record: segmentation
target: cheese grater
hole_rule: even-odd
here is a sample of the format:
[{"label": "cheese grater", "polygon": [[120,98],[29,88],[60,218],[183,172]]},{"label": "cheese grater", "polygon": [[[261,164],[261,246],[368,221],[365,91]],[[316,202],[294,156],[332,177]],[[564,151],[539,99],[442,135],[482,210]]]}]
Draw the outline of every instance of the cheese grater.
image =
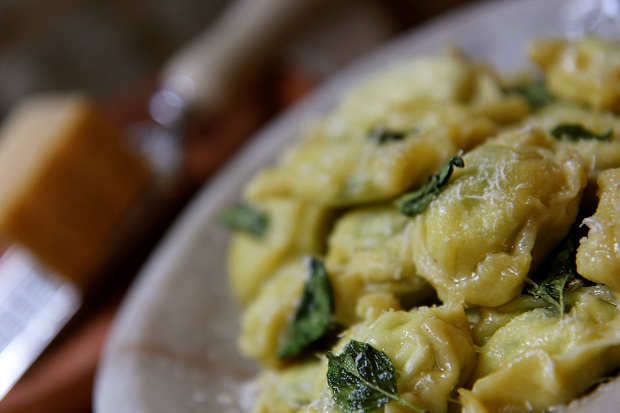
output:
[{"label": "cheese grater", "polygon": [[[50,342],[57,333],[77,311],[81,303],[81,295],[74,285],[40,265],[28,252],[11,246],[0,259],[0,367],[0,398],[2,398]],[[41,274],[45,274],[45,281],[41,282]]]}]

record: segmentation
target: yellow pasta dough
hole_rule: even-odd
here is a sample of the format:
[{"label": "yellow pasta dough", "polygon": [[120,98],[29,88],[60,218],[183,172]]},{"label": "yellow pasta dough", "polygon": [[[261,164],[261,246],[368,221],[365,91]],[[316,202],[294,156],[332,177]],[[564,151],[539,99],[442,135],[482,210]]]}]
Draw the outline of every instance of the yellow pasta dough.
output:
[{"label": "yellow pasta dough", "polygon": [[500,306],[519,295],[531,268],[565,235],[576,218],[581,194],[586,182],[584,169],[580,158],[570,151],[556,151],[533,144],[541,132],[535,129],[517,131],[522,146],[516,147],[486,144],[464,155],[465,168],[455,171],[450,184],[425,211],[414,219],[410,233],[413,257],[418,273],[436,287],[441,301],[481,306]]},{"label": "yellow pasta dough", "polygon": [[260,290],[258,294],[244,311],[242,315],[239,345],[242,354],[256,359],[266,366],[277,366],[281,363],[277,355],[284,333],[293,316],[306,279],[307,268],[302,257],[298,259],[293,259],[281,266]]},{"label": "yellow pasta dough", "polygon": [[[475,353],[473,343],[469,334],[469,327],[464,310],[460,305],[449,307],[419,307],[409,312],[401,311],[386,312],[372,322],[359,324],[346,333],[340,343],[335,346],[336,351],[342,348],[351,338],[368,343],[387,354],[394,362],[395,368],[399,371],[398,386],[400,395],[418,406],[437,413],[448,412],[449,398],[454,395],[457,388],[467,380],[475,361]],[[299,411],[306,412],[340,412],[329,395],[330,391],[324,380],[319,383],[314,402]],[[325,378],[324,374],[318,376]]]},{"label": "yellow pasta dough", "polygon": [[253,408],[252,413],[294,413],[311,402],[315,383],[322,370],[319,359],[311,359],[278,370],[268,369],[263,371],[258,379],[258,385],[260,389],[260,396]]},{"label": "yellow pasta dough", "polygon": [[596,213],[591,217],[585,219],[583,223],[589,227],[589,232],[587,238],[582,239],[577,255],[577,269],[579,273],[589,280],[607,285],[616,292],[620,293],[620,169],[611,169],[602,173],[598,180],[600,201]]},{"label": "yellow pasta dough", "polygon": [[368,129],[351,136],[328,136],[323,129],[314,131],[285,155],[281,164],[262,173],[247,189],[248,199],[263,199],[280,193],[329,206],[345,206],[358,203],[386,200],[414,185],[422,184],[427,177],[452,155],[462,149],[466,149],[479,143],[496,132],[495,125],[485,117],[473,117],[461,106],[424,101],[416,101],[393,111],[390,115],[401,119],[376,125],[378,131],[408,134],[408,138],[380,145],[371,135],[378,132]]},{"label": "yellow pasta dough", "polygon": [[[476,146],[497,132],[499,124],[515,122],[528,113],[524,102],[504,95],[497,79],[488,72],[459,56],[447,54],[439,57],[426,57],[402,63],[360,86],[348,94],[332,114],[319,121],[304,134],[304,138],[284,155],[279,164],[262,172],[248,187],[246,193],[249,199],[261,199],[278,194],[286,194],[326,205],[345,206],[363,202],[386,200],[414,185],[422,184],[428,176],[455,153]],[[373,137],[378,129],[411,137],[380,146]]]},{"label": "yellow pasta dough", "polygon": [[331,222],[332,210],[290,198],[272,198],[257,204],[259,209],[267,214],[270,220],[268,229],[264,237],[258,237],[239,232],[234,234],[231,241],[228,262],[229,277],[232,289],[239,302],[245,305],[254,297],[264,282],[286,261],[290,258],[305,254],[317,254],[322,253],[325,247],[325,235]]},{"label": "yellow pasta dough", "polygon": [[612,110],[616,112],[620,110],[620,79],[617,75],[620,71],[620,46],[616,43],[592,37],[573,42],[557,39],[542,39],[532,43],[529,50],[530,56],[543,70],[550,89],[561,98],[586,104],[596,110]]},{"label": "yellow pasta dough", "polygon": [[574,103],[556,102],[542,109],[526,121],[526,126],[537,126],[548,132],[558,125],[567,124],[578,124],[597,134],[611,133],[609,140],[590,139],[573,141],[565,140],[558,140],[548,136],[550,143],[555,146],[575,150],[583,157],[587,170],[594,176],[606,169],[620,167],[620,119],[611,112],[594,112]]},{"label": "yellow pasta dough", "polygon": [[392,204],[356,209],[342,216],[338,221],[329,238],[329,247],[325,262],[333,284],[337,320],[347,325],[361,318],[356,312],[356,304],[361,297],[371,294],[388,293],[402,300],[408,307],[430,297],[433,291],[429,284],[417,275],[409,249],[410,247],[407,231],[409,219],[400,213]]},{"label": "yellow pasta dough", "polygon": [[[461,398],[464,404],[464,411],[471,413],[514,411],[544,411],[550,407],[565,404],[588,389],[598,378],[610,373],[620,362],[620,337],[618,333],[620,314],[617,306],[598,298],[595,293],[582,288],[567,299],[574,302],[570,313],[563,317],[545,308],[525,309],[521,312],[516,311],[508,322],[496,330],[480,349],[475,372],[472,377],[473,390],[461,390]],[[493,311],[489,311],[481,323],[493,322]]]}]

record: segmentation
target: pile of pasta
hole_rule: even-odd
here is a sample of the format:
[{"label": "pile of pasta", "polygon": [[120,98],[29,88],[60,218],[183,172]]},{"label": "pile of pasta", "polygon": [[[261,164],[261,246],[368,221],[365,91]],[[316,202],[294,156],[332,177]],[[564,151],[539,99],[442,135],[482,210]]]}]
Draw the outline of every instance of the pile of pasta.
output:
[{"label": "pile of pasta", "polygon": [[240,352],[260,363],[259,394],[253,410],[258,413],[311,412],[539,412],[570,403],[616,374],[620,361],[620,45],[596,37],[576,40],[537,39],[526,50],[537,69],[533,75],[504,78],[487,66],[453,50],[400,62],[358,85],[341,99],[333,111],[310,125],[275,164],[261,171],[247,184],[243,196],[246,227],[238,223],[231,239],[228,261],[231,288],[242,309]]}]

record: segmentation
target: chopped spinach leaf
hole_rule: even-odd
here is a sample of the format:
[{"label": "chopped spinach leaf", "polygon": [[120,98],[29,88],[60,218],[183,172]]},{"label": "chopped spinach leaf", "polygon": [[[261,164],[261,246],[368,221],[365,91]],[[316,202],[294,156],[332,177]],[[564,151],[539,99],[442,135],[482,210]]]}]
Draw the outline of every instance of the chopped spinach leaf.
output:
[{"label": "chopped spinach leaf", "polygon": [[447,185],[455,167],[464,168],[464,160],[459,156],[455,156],[448,161],[441,169],[438,174],[432,175],[425,186],[418,190],[406,194],[397,199],[396,204],[402,214],[412,217],[424,211],[435,198]]},{"label": "chopped spinach leaf", "polygon": [[564,123],[558,125],[550,131],[551,135],[558,140],[567,140],[573,142],[581,140],[590,140],[592,139],[602,141],[609,141],[613,135],[613,128],[601,134],[597,134],[576,123]]},{"label": "chopped spinach leaf", "polygon": [[367,413],[377,410],[392,400],[416,412],[421,413],[425,411],[398,396],[397,378],[393,363],[388,355],[367,343],[351,340],[345,347],[341,354],[335,356],[332,352],[327,353],[328,362],[327,381],[333,392],[334,399],[340,408],[347,413]]},{"label": "chopped spinach leaf", "polygon": [[537,110],[552,102],[555,99],[546,86],[545,82],[541,80],[524,85],[521,85],[510,88],[505,91],[508,93],[514,93],[523,97],[528,103],[531,109]]},{"label": "chopped spinach leaf", "polygon": [[288,329],[278,354],[279,358],[284,359],[297,356],[317,341],[325,336],[332,324],[333,313],[334,309],[331,285],[323,263],[315,258],[311,258],[309,264],[309,275],[303,291],[301,299],[292,323]]},{"label": "chopped spinach leaf", "polygon": [[245,232],[256,237],[262,237],[267,231],[269,221],[268,217],[265,213],[246,203],[242,203],[222,212],[219,217],[221,223],[231,230]]},{"label": "chopped spinach leaf", "polygon": [[577,273],[576,266],[576,253],[579,243],[580,235],[578,229],[574,229],[552,253],[549,259],[536,274],[536,279],[530,281],[526,286],[525,291],[530,294],[545,301],[562,315],[566,312],[566,305],[564,298],[566,293],[585,285],[586,280]]},{"label": "chopped spinach leaf", "polygon": [[402,141],[408,134],[407,132],[390,130],[383,127],[376,127],[371,130],[368,134],[369,138],[379,144],[383,144],[391,142]]}]

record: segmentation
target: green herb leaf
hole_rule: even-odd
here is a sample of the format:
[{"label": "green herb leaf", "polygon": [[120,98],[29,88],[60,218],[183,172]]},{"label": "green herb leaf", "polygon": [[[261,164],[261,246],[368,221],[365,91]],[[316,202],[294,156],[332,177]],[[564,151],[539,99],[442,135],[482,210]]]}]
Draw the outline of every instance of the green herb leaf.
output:
[{"label": "green herb leaf", "polygon": [[438,174],[432,175],[425,186],[418,190],[406,194],[400,197],[396,202],[397,207],[399,208],[402,214],[412,217],[424,211],[435,198],[447,185],[455,167],[464,168],[464,160],[459,156],[455,156],[448,161],[441,169]]},{"label": "green herb leaf", "polygon": [[534,110],[537,110],[552,102],[554,98],[543,81],[539,80],[531,83],[510,88],[505,92],[510,93],[515,93],[520,95],[527,101],[529,106]]},{"label": "green herb leaf", "polygon": [[331,285],[323,263],[311,257],[309,265],[309,276],[304,288],[301,300],[292,323],[287,330],[285,338],[279,350],[279,358],[284,359],[297,356],[317,341],[326,335],[332,323],[334,307]]},{"label": "green herb leaf", "polygon": [[537,274],[536,280],[530,280],[530,284],[526,285],[526,292],[545,301],[559,312],[563,316],[566,310],[564,298],[566,293],[585,285],[585,279],[578,274],[576,268],[576,253],[580,237],[576,228],[567,237],[552,253],[549,260],[544,264]]},{"label": "green herb leaf", "polygon": [[550,131],[551,135],[558,140],[566,140],[574,142],[581,140],[587,140],[592,139],[602,141],[609,141],[613,135],[613,128],[601,134],[597,134],[583,127],[582,125],[574,123],[564,123],[557,126]]},{"label": "green herb leaf", "polygon": [[368,135],[370,139],[374,141],[379,144],[383,144],[391,142],[402,141],[407,135],[407,133],[402,131],[397,131],[385,129],[384,127],[376,127],[371,130]]},{"label": "green herb leaf", "polygon": [[340,408],[347,413],[367,413],[377,410],[389,402],[394,401],[419,413],[424,411],[398,396],[397,379],[393,363],[385,353],[376,349],[367,343],[351,340],[340,355],[334,355],[331,351],[327,353],[328,362],[327,381],[333,392],[334,399]]},{"label": "green herb leaf", "polygon": [[268,216],[263,212],[248,204],[241,203],[221,213],[219,217],[220,218],[220,222],[228,228],[235,231],[242,231],[256,237],[261,237],[266,233],[268,226]]}]

